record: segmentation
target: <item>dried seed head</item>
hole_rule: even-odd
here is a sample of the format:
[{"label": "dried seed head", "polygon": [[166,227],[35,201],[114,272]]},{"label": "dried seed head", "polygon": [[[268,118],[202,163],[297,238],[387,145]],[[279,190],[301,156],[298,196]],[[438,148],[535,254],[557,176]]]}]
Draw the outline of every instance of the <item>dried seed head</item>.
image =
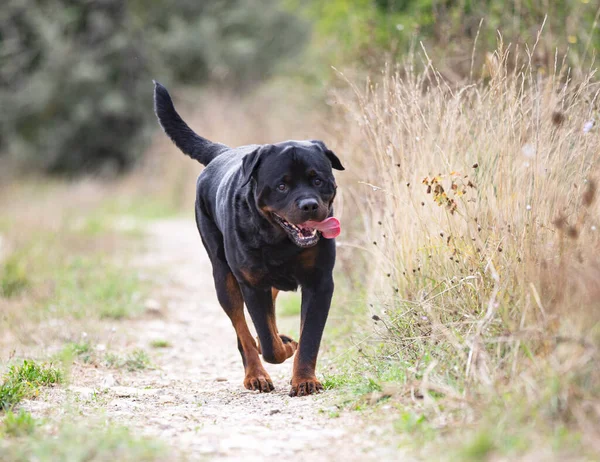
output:
[{"label": "dried seed head", "polygon": [[572,239],[577,239],[579,235],[579,230],[574,226],[570,226],[567,230],[567,236]]},{"label": "dried seed head", "polygon": [[595,198],[597,186],[595,180],[592,179],[587,182],[587,186],[586,190],[583,195],[582,201],[584,206],[589,207],[593,202]]},{"label": "dried seed head", "polygon": [[554,225],[558,230],[562,230],[566,225],[567,224],[566,219],[564,216],[565,215],[559,215],[553,222]]},{"label": "dried seed head", "polygon": [[559,126],[564,122],[565,118],[565,114],[559,111],[554,111],[551,118],[552,122],[555,126]]}]

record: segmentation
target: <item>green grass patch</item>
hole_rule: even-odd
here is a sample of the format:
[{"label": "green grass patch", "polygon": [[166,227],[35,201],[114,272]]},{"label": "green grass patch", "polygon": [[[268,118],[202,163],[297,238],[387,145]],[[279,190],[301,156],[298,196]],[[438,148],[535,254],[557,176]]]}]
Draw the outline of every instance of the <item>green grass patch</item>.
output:
[{"label": "green grass patch", "polygon": [[156,339],[158,340],[153,340],[150,344],[151,347],[159,349],[160,348],[168,348],[172,347],[172,345],[169,341],[162,339]]},{"label": "green grass patch", "polygon": [[333,374],[325,374],[322,384],[325,390],[336,390],[339,394],[339,399],[338,406],[351,409],[358,411],[365,410],[368,406],[368,401],[363,398],[368,394],[382,391],[382,385],[371,377],[364,376],[358,373],[352,373],[344,372]]},{"label": "green grass patch", "polygon": [[24,436],[33,434],[38,424],[36,420],[32,417],[30,413],[22,409],[16,414],[11,411],[7,411],[0,426],[0,435],[16,437]]},{"label": "green grass patch", "polygon": [[152,364],[148,355],[143,349],[135,349],[125,357],[122,357],[114,353],[108,353],[105,355],[104,362],[107,367],[114,368],[124,368],[131,372],[150,368]]},{"label": "green grass patch", "polygon": [[51,365],[42,365],[30,360],[24,360],[22,365],[14,365],[10,367],[5,380],[17,382],[25,383],[35,387],[52,385],[61,383],[63,379],[63,375],[62,372]]},{"label": "green grass patch", "polygon": [[43,462],[65,461],[74,462],[95,462],[108,461],[131,462],[149,462],[167,460],[166,448],[158,442],[145,438],[134,436],[128,429],[121,427],[104,427],[94,428],[73,424],[62,424],[57,431],[45,432],[36,429],[35,421],[25,416],[21,417],[17,415],[15,420],[20,422],[13,428],[27,431],[19,434],[20,438],[12,438],[0,442],[0,460],[16,462],[28,462],[32,460]]},{"label": "green grass patch", "polygon": [[90,342],[86,341],[80,342],[71,342],[66,344],[61,351],[57,356],[62,362],[68,363],[72,362],[74,358],[78,358],[85,363],[92,363],[95,358],[95,352],[93,347]]},{"label": "green grass patch", "polygon": [[25,263],[19,254],[12,255],[3,262],[0,267],[0,296],[8,298],[15,296],[22,292],[30,283],[27,273]]},{"label": "green grass patch", "polygon": [[294,316],[300,315],[301,311],[301,295],[297,293],[280,293],[277,298],[276,304],[277,310],[278,315],[285,317]]},{"label": "green grass patch", "polygon": [[3,410],[12,409],[16,405],[23,399],[24,399],[27,393],[27,387],[23,383],[4,380],[0,385],[0,411]]},{"label": "green grass patch", "polygon": [[97,317],[101,319],[121,319],[134,316],[144,311],[141,301],[141,284],[137,275],[128,270],[116,267],[104,259],[79,257],[72,260],[58,271],[56,278],[57,283],[55,297],[48,302],[57,307],[58,311],[65,315],[71,315],[77,318],[90,317]]},{"label": "green grass patch", "polygon": [[486,430],[478,433],[459,451],[458,455],[461,460],[478,461],[487,460],[488,458],[495,449],[495,443],[491,435]]},{"label": "green grass patch", "polygon": [[169,198],[163,198],[145,196],[141,197],[135,197],[119,198],[106,202],[98,213],[114,217],[119,217],[126,216],[135,218],[139,220],[144,220],[149,221],[173,217],[177,215],[180,211]]},{"label": "green grass patch", "polygon": [[12,365],[6,373],[0,386],[0,410],[10,410],[24,398],[32,398],[38,393],[39,387],[55,385],[63,382],[63,373],[51,365],[42,365],[30,360],[24,360],[21,365]]},{"label": "green grass patch", "polygon": [[399,433],[412,435],[417,434],[421,437],[425,437],[433,435],[433,430],[429,425],[425,415],[416,413],[409,410],[407,410],[400,413],[398,418],[394,423],[394,430]]}]

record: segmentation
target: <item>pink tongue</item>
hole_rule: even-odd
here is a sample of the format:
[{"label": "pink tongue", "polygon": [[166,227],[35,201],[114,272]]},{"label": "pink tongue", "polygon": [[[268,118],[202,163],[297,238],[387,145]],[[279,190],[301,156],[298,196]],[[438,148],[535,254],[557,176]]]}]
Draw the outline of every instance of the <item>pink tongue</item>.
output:
[{"label": "pink tongue", "polygon": [[340,223],[338,219],[334,217],[330,217],[320,222],[312,221],[308,221],[302,224],[308,227],[319,230],[326,239],[332,239],[338,236],[341,232],[341,228]]}]

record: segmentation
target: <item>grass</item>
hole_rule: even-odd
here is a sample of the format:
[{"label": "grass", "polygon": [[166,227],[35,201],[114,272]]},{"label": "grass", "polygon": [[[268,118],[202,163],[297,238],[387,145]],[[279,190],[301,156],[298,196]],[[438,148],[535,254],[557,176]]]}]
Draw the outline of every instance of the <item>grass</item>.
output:
[{"label": "grass", "polygon": [[22,409],[16,414],[11,411],[7,411],[0,427],[0,435],[4,435],[14,437],[24,436],[33,434],[38,424],[36,420],[32,417],[30,413]]},{"label": "grass", "polygon": [[164,348],[168,348],[172,347],[172,345],[169,341],[162,339],[158,339],[151,341],[150,345],[150,347],[160,349]]},{"label": "grass", "polygon": [[93,345],[89,341],[85,340],[80,342],[68,342],[55,357],[67,365],[72,363],[75,358],[80,359],[84,364],[96,363],[96,353]]},{"label": "grass", "polygon": [[[351,370],[326,379],[327,386],[353,389],[359,395],[371,379],[376,385],[394,381],[401,389],[391,400],[404,403],[436,430],[427,447],[445,446],[456,430],[467,436],[462,449],[466,458],[478,459],[511,446],[520,455],[554,439],[555,428],[579,436],[592,449],[599,415],[585,404],[599,398],[600,373],[596,367],[600,345],[598,282],[600,275],[600,216],[597,197],[600,137],[583,129],[587,121],[597,118],[598,86],[589,75],[567,80],[568,70],[557,60],[555,74],[540,74],[532,63],[521,66],[515,50],[506,50],[501,43],[498,52],[490,54],[483,78],[463,85],[450,85],[424,57],[425,71],[419,72],[409,65],[396,74],[388,69],[380,80],[363,88],[350,85],[354,94],[339,95],[347,117],[357,122],[353,131],[345,127],[341,151],[349,154],[363,189],[347,197],[360,219],[354,247],[363,250],[362,258],[353,257],[357,270],[366,277],[368,315],[376,319],[372,332],[365,332]],[[497,429],[505,418],[512,418],[511,424],[526,433],[507,443]],[[478,423],[485,423],[485,435],[477,434]]]},{"label": "grass", "polygon": [[146,438],[133,436],[129,430],[123,427],[107,426],[94,426],[69,423],[61,423],[58,427],[48,431],[39,430],[37,423],[27,412],[5,417],[3,424],[5,435],[11,438],[5,439],[0,439],[0,460],[17,462],[34,460],[42,462],[50,462],[60,460],[67,460],[71,462],[96,462],[114,460],[135,462],[166,460],[166,448],[159,443]]},{"label": "grass", "polygon": [[138,277],[130,271],[119,268],[102,259],[83,257],[73,259],[57,271],[58,284],[54,296],[50,301],[57,309],[77,318],[90,316],[102,319],[121,319],[139,314],[144,310],[140,298],[142,288]]},{"label": "grass", "polygon": [[9,410],[15,407],[22,399],[35,397],[38,393],[40,387],[45,387],[60,384],[63,380],[63,373],[51,365],[42,365],[30,360],[24,360],[22,364],[10,366],[0,385],[0,410]]},{"label": "grass", "polygon": [[25,383],[33,387],[48,386],[61,383],[63,379],[62,372],[51,365],[42,365],[30,360],[24,360],[21,365],[14,365],[10,366],[5,379],[9,381]]},{"label": "grass", "polygon": [[300,315],[301,309],[301,295],[297,293],[280,293],[277,298],[276,304],[277,312],[279,316],[287,317],[296,316]]},{"label": "grass", "polygon": [[152,366],[151,360],[146,352],[141,349],[136,349],[124,357],[122,357],[114,353],[105,353],[104,362],[108,368],[123,368],[131,372],[142,370],[149,368]]},{"label": "grass", "polygon": [[21,400],[25,398],[27,394],[27,389],[23,383],[4,380],[0,384],[0,410],[4,410],[11,409],[18,404]]},{"label": "grass", "polygon": [[[76,336],[89,321],[106,320],[110,321],[139,316],[144,310],[143,299],[147,286],[140,280],[138,271],[131,269],[127,263],[129,255],[140,246],[140,224],[146,224],[150,220],[173,215],[177,211],[170,201],[148,193],[146,189],[131,179],[112,186],[108,195],[106,186],[94,183],[58,183],[47,181],[21,181],[4,187],[0,196],[0,205],[5,212],[2,222],[2,258],[0,262],[0,308],[4,315],[0,319],[0,329],[15,335],[23,342],[39,342],[40,332],[34,328],[39,323],[55,323],[58,319],[75,321],[64,327]],[[53,335],[52,329],[45,329],[41,335]],[[21,206],[14,201],[13,197],[19,197]]]},{"label": "grass", "polygon": [[[114,352],[108,351],[103,353],[96,351],[92,344],[88,341],[67,343],[57,355],[59,359],[66,363],[71,363],[76,357],[86,364],[91,364],[96,367],[103,366],[116,369],[125,369],[131,372],[147,369],[152,367],[152,363],[148,354],[142,349],[135,349],[124,356]],[[160,341],[158,348],[165,348],[169,346],[168,342]]]},{"label": "grass", "polygon": [[[4,298],[0,297],[0,304],[5,315],[0,321],[0,328],[12,331],[19,327],[25,327],[52,319],[67,319],[80,321],[80,325],[90,320],[118,320],[137,316],[144,312],[143,299],[146,288],[137,273],[114,263],[107,256],[83,251],[68,250],[64,241],[57,242],[57,238],[48,234],[38,235],[32,241],[24,244],[20,251],[9,258],[10,268],[27,268],[26,272],[13,269],[1,276],[5,287],[2,291]],[[35,329],[26,329],[33,334]]]},{"label": "grass", "polygon": [[4,261],[0,269],[0,296],[8,298],[16,296],[26,288],[30,283],[25,266],[18,255],[13,255]]}]

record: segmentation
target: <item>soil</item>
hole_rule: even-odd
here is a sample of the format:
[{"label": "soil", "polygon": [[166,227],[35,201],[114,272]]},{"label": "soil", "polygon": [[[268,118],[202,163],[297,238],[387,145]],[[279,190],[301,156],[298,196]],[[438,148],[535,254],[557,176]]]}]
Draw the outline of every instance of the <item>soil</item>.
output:
[{"label": "soil", "polygon": [[[399,460],[399,450],[379,441],[385,429],[357,412],[341,411],[335,406],[340,399],[335,390],[308,397],[289,397],[292,358],[280,365],[264,364],[274,382],[276,390],[266,395],[243,388],[243,368],[233,328],[217,301],[213,285],[211,268],[192,220],[173,219],[156,222],[148,227],[148,244],[144,253],[134,261],[153,279],[153,298],[145,303],[150,314],[140,319],[118,322],[115,337],[126,335],[129,344],[110,344],[110,351],[129,351],[136,345],[148,351],[152,340],[166,340],[170,347],[150,350],[153,367],[139,371],[116,370],[74,366],[69,389],[56,392],[55,403],[72,398],[77,401],[82,416],[100,405],[107,420],[127,426],[134,432],[158,438],[171,448],[170,460],[230,460],[261,461],[273,457],[292,457],[310,461],[341,460]],[[44,399],[28,402],[29,409],[49,405]]]}]

